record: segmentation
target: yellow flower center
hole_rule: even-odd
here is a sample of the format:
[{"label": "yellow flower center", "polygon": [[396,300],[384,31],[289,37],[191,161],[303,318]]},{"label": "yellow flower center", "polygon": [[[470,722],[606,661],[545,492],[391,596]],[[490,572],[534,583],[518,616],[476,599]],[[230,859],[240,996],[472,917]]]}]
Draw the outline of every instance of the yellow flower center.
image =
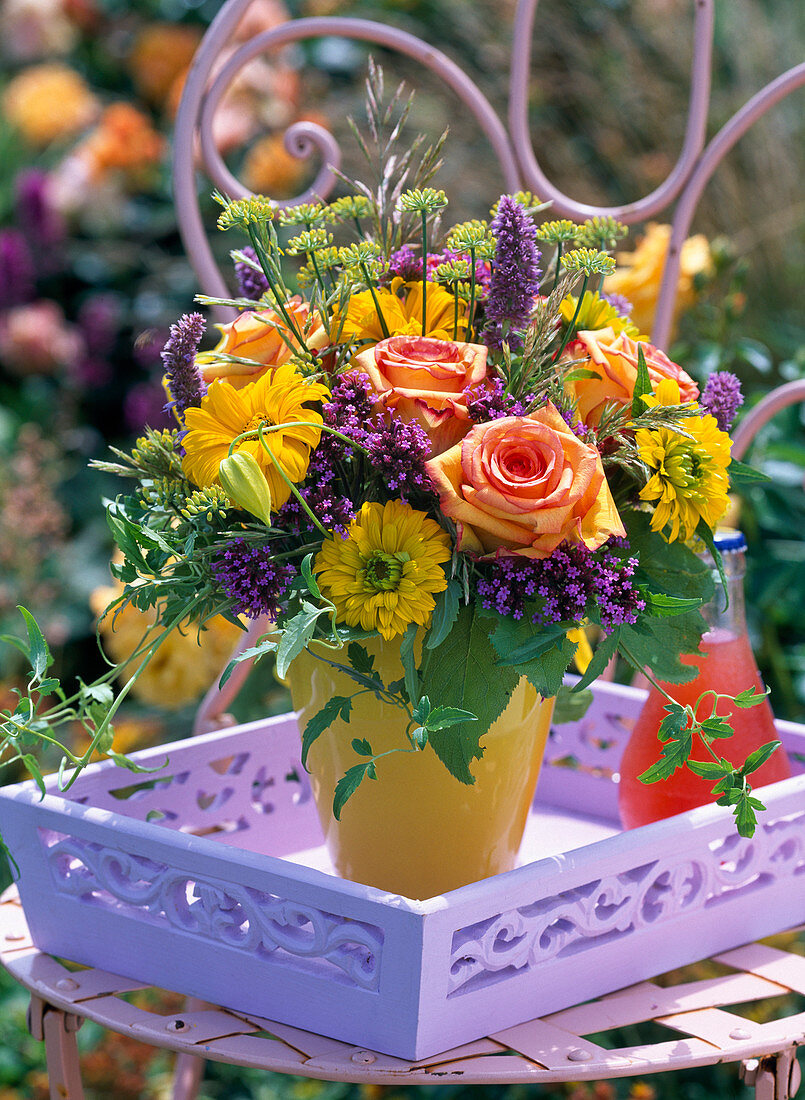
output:
[{"label": "yellow flower center", "polygon": [[403,570],[403,561],[408,555],[385,553],[379,550],[374,550],[369,555],[365,565],[364,577],[369,587],[377,591],[391,591],[397,589]]}]

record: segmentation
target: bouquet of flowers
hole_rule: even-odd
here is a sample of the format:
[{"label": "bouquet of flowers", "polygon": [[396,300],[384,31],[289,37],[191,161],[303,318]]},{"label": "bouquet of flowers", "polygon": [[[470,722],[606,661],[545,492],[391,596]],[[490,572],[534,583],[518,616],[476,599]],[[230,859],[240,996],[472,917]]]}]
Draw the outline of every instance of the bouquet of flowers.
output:
[{"label": "bouquet of flowers", "polygon": [[[113,570],[124,586],[116,605],[157,610],[161,629],[129,658],[135,676],[173,627],[223,614],[235,622],[266,617],[266,633],[237,659],[274,655],[280,679],[304,649],[348,675],[355,688],[405,712],[408,733],[398,752],[433,751],[460,783],[471,783],[484,736],[524,676],[541,696],[573,701],[616,655],[662,682],[685,682],[696,674],[679,656],[695,652],[706,625],[698,609],[713,593],[710,571],[695,551],[708,546],[719,563],[712,532],[727,507],[730,483],[751,473],[730,458],[729,424],[741,398],[733,375],[712,375],[705,390],[634,326],[627,303],[602,291],[623,226],[607,216],[578,223],[555,218],[528,192],[502,196],[485,220],[445,226],[448,199],[431,185],[441,146],[396,149],[407,103],[380,104],[377,73],[370,79],[369,136],[360,139],[370,175],[343,198],[278,208],[262,196],[221,201],[220,229],[242,235],[234,257],[241,295],[217,302],[235,312],[213,350],[201,351],[205,321],[195,312],[178,320],[162,355],[176,428],[149,432],[103,467],[134,481],[133,491],[107,505],[108,521],[122,557]],[[23,754],[32,730],[48,736],[66,714],[87,724],[93,742],[78,767],[97,749],[135,768],[112,750],[112,719],[126,688],[114,699],[109,676],[69,697],[47,673],[49,657],[33,620],[27,616],[33,690],[5,720],[3,736]],[[740,831],[751,836],[756,808],[748,777],[757,761],[734,767],[712,749],[714,739],[729,732],[715,699],[696,709],[669,702],[658,762],[645,779],[657,781],[688,761],[694,741],[707,745],[715,794],[734,807]],[[369,739],[354,740],[355,762],[335,788],[335,816],[365,779],[374,779],[377,756]],[[302,730],[303,758],[332,721],[350,718],[351,696],[332,697]],[[404,676],[384,683],[364,643],[378,636],[398,649]],[[599,642],[570,693],[562,686],[566,673],[587,643],[585,629]],[[749,689],[733,702],[748,707],[763,697]],[[49,710],[38,708],[37,693],[58,698]]]}]

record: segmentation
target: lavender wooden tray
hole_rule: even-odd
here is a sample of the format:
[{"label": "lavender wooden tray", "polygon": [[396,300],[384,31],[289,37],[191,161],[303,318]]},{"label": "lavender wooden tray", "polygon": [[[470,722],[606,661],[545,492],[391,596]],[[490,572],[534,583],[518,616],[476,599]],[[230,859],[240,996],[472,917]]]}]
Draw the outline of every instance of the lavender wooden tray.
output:
[{"label": "lavender wooden tray", "polygon": [[[710,806],[623,834],[616,821],[617,762],[644,693],[617,685],[599,684],[586,719],[554,730],[517,869],[421,903],[341,880],[329,868],[306,777],[298,762],[298,735],[292,714],[171,744],[169,766],[156,776],[136,776],[105,763],[91,767],[65,797],[50,792],[43,800],[29,782],[0,790],[0,826],[21,869],[20,893],[35,944],[43,951],[403,1058],[419,1059],[805,921],[805,727],[778,723],[797,775],[763,790],[768,809],[753,840],[737,837],[728,810]],[[165,748],[136,754],[151,766],[165,757]]]}]

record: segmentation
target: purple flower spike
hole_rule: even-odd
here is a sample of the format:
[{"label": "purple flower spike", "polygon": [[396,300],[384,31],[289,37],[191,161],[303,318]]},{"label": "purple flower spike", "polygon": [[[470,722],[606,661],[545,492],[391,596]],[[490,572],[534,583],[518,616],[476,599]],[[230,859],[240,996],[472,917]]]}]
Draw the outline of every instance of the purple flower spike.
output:
[{"label": "purple flower spike", "polygon": [[494,347],[500,347],[504,338],[504,323],[508,324],[507,340],[511,346],[519,346],[519,341],[512,334],[525,327],[533,310],[535,298],[539,289],[539,269],[540,253],[536,246],[536,227],[522,205],[508,195],[500,198],[497,213],[490,226],[497,243],[485,313],[487,322],[483,335],[485,342]]},{"label": "purple flower spike", "polygon": [[205,322],[200,313],[185,314],[177,323],[171,326],[170,335],[161,354],[172,399],[166,408],[175,410],[178,416],[182,417],[187,408],[199,406],[206,389],[195,362],[197,352],[205,331]]},{"label": "purple flower spike", "polygon": [[726,371],[713,372],[707,379],[704,391],[700,398],[700,405],[707,412],[714,416],[720,430],[728,432],[735,418],[738,409],[743,403],[744,399],[742,394],[740,381],[736,375]]},{"label": "purple flower spike", "polygon": [[[261,298],[268,288],[268,282],[262,271],[256,270],[248,264],[238,260],[234,266],[238,286],[239,296],[250,300],[257,301]],[[257,262],[257,254],[253,248],[246,246],[241,251],[253,261]]]}]

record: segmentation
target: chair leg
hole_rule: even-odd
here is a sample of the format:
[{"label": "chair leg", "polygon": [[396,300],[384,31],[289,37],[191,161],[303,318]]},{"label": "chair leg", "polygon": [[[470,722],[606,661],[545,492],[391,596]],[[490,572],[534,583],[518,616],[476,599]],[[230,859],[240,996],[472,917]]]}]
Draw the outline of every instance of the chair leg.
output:
[{"label": "chair leg", "polygon": [[84,1100],[76,1035],[83,1021],[75,1016],[46,1003],[36,995],[32,995],[28,1018],[28,1025],[33,1037],[45,1043],[46,1060],[50,1095],[50,1100]]},{"label": "chair leg", "polygon": [[195,1100],[204,1074],[205,1062],[203,1058],[180,1051],[176,1056],[173,1080],[172,1100]]},{"label": "chair leg", "polygon": [[791,1100],[795,1097],[801,1083],[802,1075],[796,1053],[796,1048],[792,1047],[778,1053],[761,1058],[744,1061],[741,1066],[740,1075],[745,1084],[755,1087],[755,1100]]}]

